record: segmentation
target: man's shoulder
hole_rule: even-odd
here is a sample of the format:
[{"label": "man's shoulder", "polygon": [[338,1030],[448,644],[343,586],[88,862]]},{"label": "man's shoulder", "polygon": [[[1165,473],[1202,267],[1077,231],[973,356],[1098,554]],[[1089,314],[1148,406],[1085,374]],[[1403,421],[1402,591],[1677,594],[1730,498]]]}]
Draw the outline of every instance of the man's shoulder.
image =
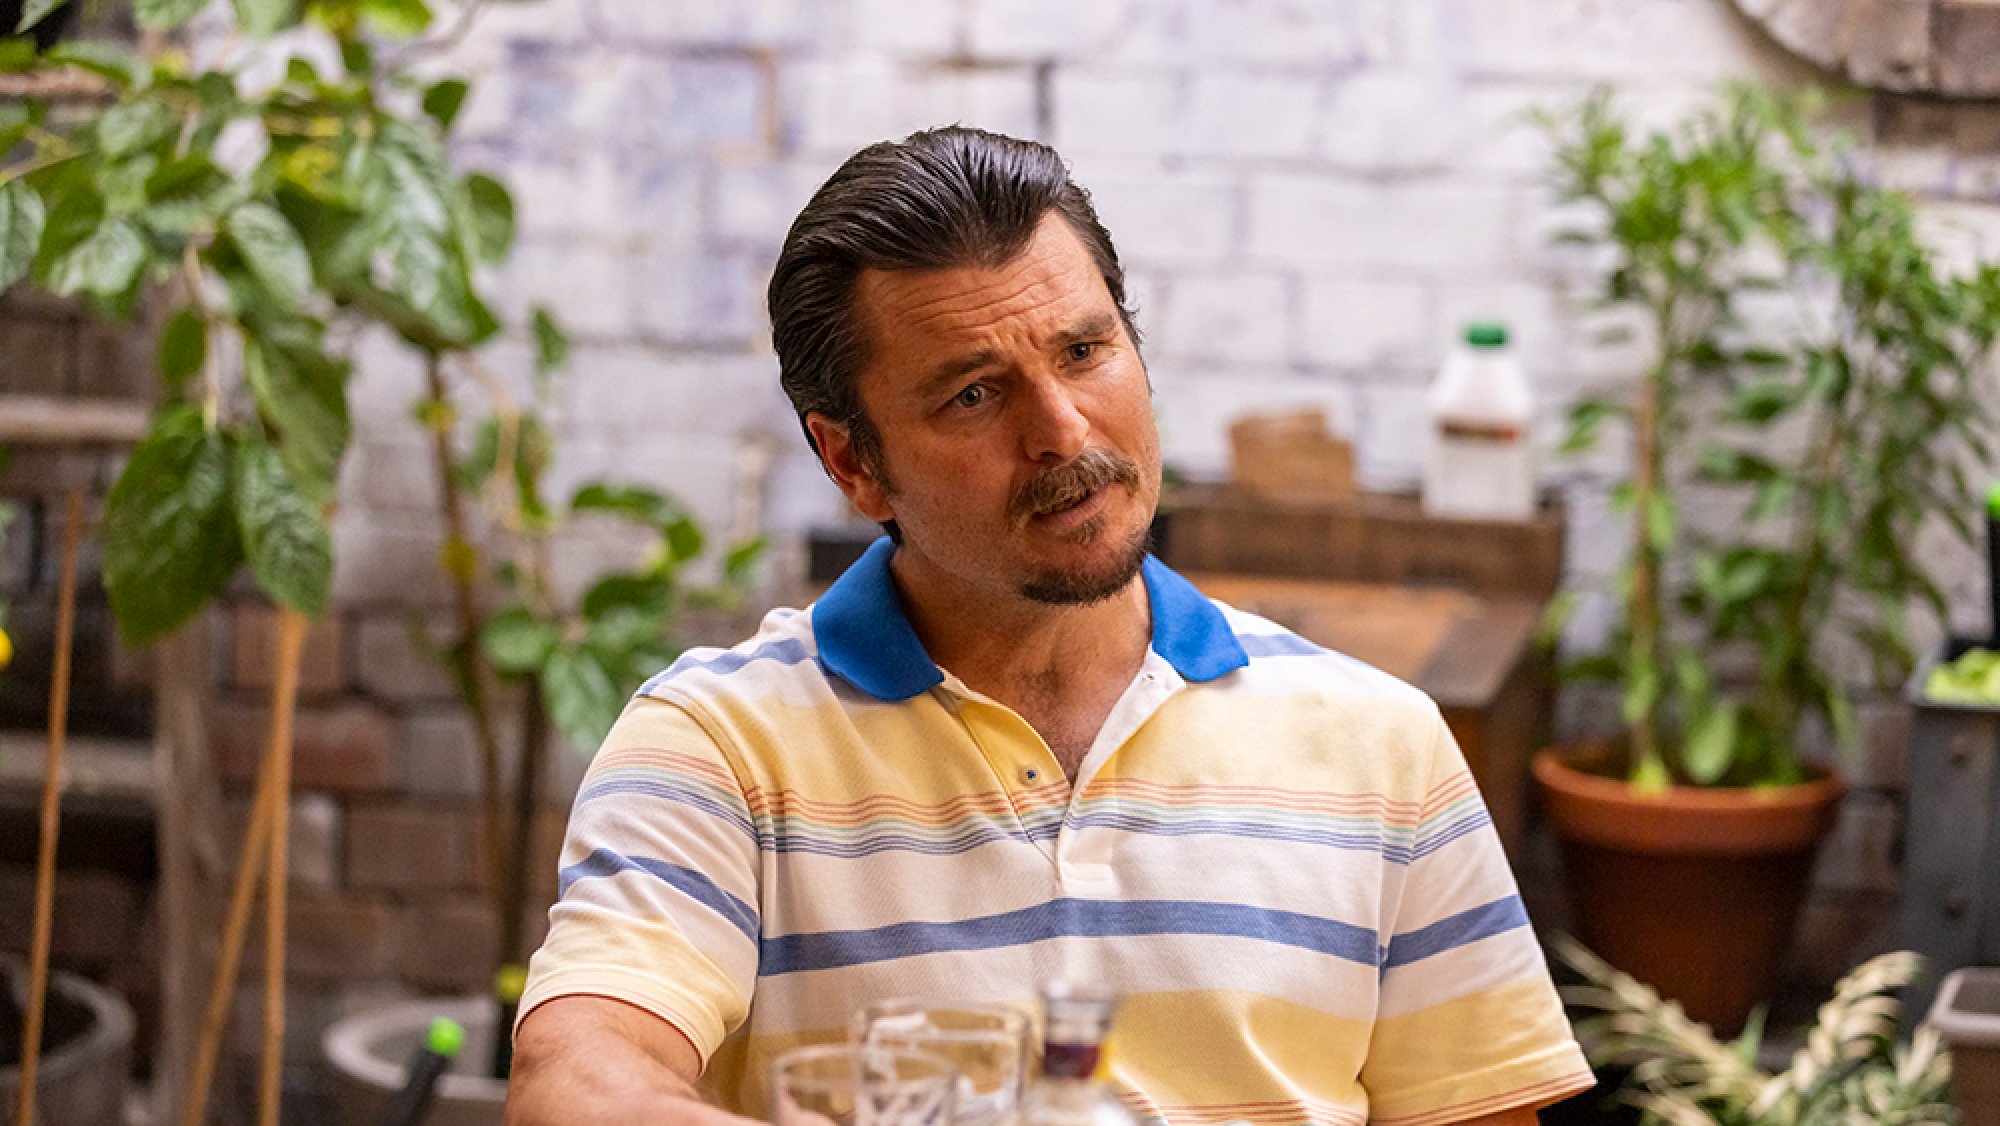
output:
[{"label": "man's shoulder", "polygon": [[717,697],[756,697],[823,678],[810,620],[810,611],[781,606],[768,612],[753,635],[730,647],[700,646],[687,649],[668,666],[645,681],[635,695],[681,704]]},{"label": "man's shoulder", "polygon": [[1259,694],[1276,692],[1321,694],[1408,708],[1421,713],[1435,712],[1436,706],[1423,690],[1358,658],[1317,643],[1268,618],[1211,599],[1224,617],[1248,659],[1232,687]]}]

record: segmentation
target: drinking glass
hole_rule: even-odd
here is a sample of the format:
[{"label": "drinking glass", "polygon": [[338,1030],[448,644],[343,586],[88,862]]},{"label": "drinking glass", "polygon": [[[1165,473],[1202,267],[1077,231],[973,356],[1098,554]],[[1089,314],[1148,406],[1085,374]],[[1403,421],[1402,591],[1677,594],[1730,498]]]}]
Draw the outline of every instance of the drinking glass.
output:
[{"label": "drinking glass", "polygon": [[770,1068],[770,1105],[775,1126],[953,1126],[957,1083],[957,1071],[944,1059],[924,1052],[851,1044],[834,1044],[796,1049],[777,1056]]},{"label": "drinking glass", "polygon": [[1033,1037],[1030,1018],[1025,1011],[999,1004],[936,1001],[919,998],[895,998],[874,1002],[855,1012],[849,1029],[853,1044],[926,1052],[947,1060],[958,1072],[955,1126],[1004,1126],[1016,1117],[1032,1060]]}]

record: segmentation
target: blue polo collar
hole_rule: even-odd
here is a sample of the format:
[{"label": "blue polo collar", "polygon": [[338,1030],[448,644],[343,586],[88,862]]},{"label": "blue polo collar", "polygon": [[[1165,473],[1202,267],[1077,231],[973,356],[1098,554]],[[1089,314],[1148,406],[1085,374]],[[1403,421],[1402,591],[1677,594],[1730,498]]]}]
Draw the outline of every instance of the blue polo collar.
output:
[{"label": "blue polo collar", "polygon": [[[821,665],[867,694],[889,703],[908,699],[941,684],[945,675],[930,658],[902,610],[889,567],[895,548],[886,536],[877,540],[825,593],[810,610]],[[1150,554],[1141,567],[1151,607],[1153,633],[1151,646],[1188,681],[1208,681],[1247,664],[1249,660],[1223,615],[1208,598]]]}]

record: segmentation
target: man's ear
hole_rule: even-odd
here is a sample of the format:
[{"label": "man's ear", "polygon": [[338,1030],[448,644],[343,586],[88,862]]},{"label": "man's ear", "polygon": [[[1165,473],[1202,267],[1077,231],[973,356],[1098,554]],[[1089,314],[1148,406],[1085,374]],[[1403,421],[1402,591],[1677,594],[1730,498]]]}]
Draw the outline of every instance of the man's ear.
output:
[{"label": "man's ear", "polygon": [[855,509],[868,518],[879,523],[894,520],[894,515],[879,477],[856,452],[849,428],[819,413],[809,413],[806,419],[806,426],[816,446],[824,468]]}]

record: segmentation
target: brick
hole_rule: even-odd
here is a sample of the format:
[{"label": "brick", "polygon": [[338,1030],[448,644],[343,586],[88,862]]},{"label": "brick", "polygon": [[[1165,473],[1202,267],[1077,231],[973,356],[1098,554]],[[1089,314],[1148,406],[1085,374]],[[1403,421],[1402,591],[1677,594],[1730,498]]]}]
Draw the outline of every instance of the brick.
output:
[{"label": "brick", "polygon": [[1127,0],[972,0],[970,23],[970,47],[977,56],[1057,58],[1092,58],[1113,45],[1135,7]]},{"label": "brick", "polygon": [[[411,615],[386,612],[359,617],[354,626],[356,679],[361,688],[372,696],[400,703],[457,699],[456,689],[440,655],[456,635],[449,619],[441,615],[412,619]],[[420,632],[429,640],[422,644],[416,635]]]},{"label": "brick", "polygon": [[760,162],[748,165],[723,167],[717,170],[712,231],[720,244],[763,252],[773,261],[791,222],[837,165],[831,159],[802,162]]},{"label": "brick", "polygon": [[1412,282],[1313,278],[1303,284],[1301,337],[1306,358],[1315,363],[1376,373],[1417,363],[1433,346],[1433,321],[1424,287]]},{"label": "brick", "polygon": [[1335,166],[1381,174],[1441,170],[1464,158],[1464,147],[1477,127],[1465,110],[1462,90],[1449,88],[1433,73],[1363,72],[1337,83],[1316,131],[1316,154]]},{"label": "brick", "polygon": [[702,257],[664,251],[647,254],[637,264],[636,275],[641,297],[636,303],[636,334],[646,341],[676,345],[728,346],[745,351],[769,333],[761,299],[771,259],[760,253],[722,252]]},{"label": "brick", "polygon": [[914,76],[904,92],[903,114],[915,129],[956,123],[1023,138],[1041,137],[1036,73],[1026,66],[977,67],[943,66],[923,70]]},{"label": "brick", "polygon": [[[638,441],[664,434],[697,430],[712,436],[726,436],[754,430],[787,431],[794,423],[792,410],[779,385],[776,362],[768,356],[684,355],[651,348],[621,347],[579,349],[576,354],[578,365],[594,377],[576,385],[573,411],[577,424],[609,442]],[[634,395],[633,388],[646,388],[646,393]]]},{"label": "brick", "polygon": [[809,0],[741,0],[723,5],[701,0],[595,0],[592,24],[599,34],[616,41],[648,47],[797,48],[820,42],[833,31],[834,6]]},{"label": "brick", "polygon": [[491,904],[482,899],[462,896],[446,898],[430,897],[399,909],[396,928],[396,970],[404,982],[421,990],[447,992],[476,992],[489,987],[499,962],[500,934]]},{"label": "brick", "polygon": [[1205,63],[1274,64],[1345,70],[1386,59],[1396,49],[1402,9],[1426,6],[1376,0],[1339,4],[1300,3],[1295,0],[1244,0],[1233,4],[1187,4],[1176,45],[1182,58]]},{"label": "brick", "polygon": [[449,606],[454,593],[438,559],[443,537],[432,521],[419,525],[377,517],[361,509],[345,509],[333,519],[335,569],[332,590],[333,604],[349,609],[435,607]]},{"label": "brick", "polygon": [[[312,893],[332,893],[341,886],[343,810],[338,802],[324,794],[299,794],[292,799],[288,816],[287,862],[291,886]],[[239,859],[252,804],[247,789],[224,800],[225,829],[219,839],[228,856],[231,872]]]},{"label": "brick", "polygon": [[[141,889],[132,881],[115,873],[97,869],[60,869],[57,874],[52,917],[51,957],[61,965],[88,968],[128,958],[143,920]],[[8,865],[0,868],[0,916],[13,921],[0,932],[0,950],[25,954],[32,936],[36,881],[33,867]]]},{"label": "brick", "polygon": [[411,804],[360,804],[349,809],[346,846],[348,887],[363,891],[440,891],[484,889],[491,877],[483,856],[478,814],[467,805]]},{"label": "brick", "polygon": [[340,494],[349,503],[356,503],[376,511],[435,517],[439,511],[441,488],[435,451],[429,434],[414,429],[387,441],[367,432],[351,446],[342,468]]},{"label": "brick", "polygon": [[103,323],[91,321],[79,326],[75,341],[73,393],[88,397],[152,400],[155,395],[154,342],[151,336],[139,326],[121,323]]},{"label": "brick", "polygon": [[[404,760],[403,790],[414,797],[473,800],[484,794],[483,770],[476,732],[471,716],[460,706],[444,708],[426,708],[412,712],[403,722]],[[499,696],[490,704],[499,745],[503,786],[515,768],[519,753],[519,710],[514,693]]]},{"label": "brick", "polygon": [[1314,136],[1327,94],[1326,84],[1316,77],[1277,73],[1199,73],[1192,84],[1188,116],[1181,135],[1189,156],[1243,159],[1288,159],[1308,156],[1314,148]]},{"label": "brick", "polygon": [[787,65],[781,75],[787,136],[802,152],[826,154],[836,162],[863,145],[902,136],[918,126],[906,115],[903,70],[895,61],[877,57],[814,59]]},{"label": "brick", "polygon": [[77,327],[73,322],[17,318],[0,309],[0,373],[0,389],[12,394],[53,396],[70,394],[72,382],[71,374],[76,346]]},{"label": "brick", "polygon": [[663,64],[655,59],[633,68],[622,84],[594,83],[602,94],[617,91],[613,133],[619,141],[676,152],[761,151],[769,137],[771,80],[763,64],[743,58],[676,56]]},{"label": "brick", "polygon": [[1708,80],[1759,73],[1771,65],[1786,65],[1780,49],[1761,40],[1758,32],[1727,5],[1671,0],[1638,0],[1613,6],[1579,0],[1438,0],[1440,25],[1450,29],[1458,63],[1470,77],[1532,77],[1572,82],[1601,80],[1633,85],[1647,79]]},{"label": "brick", "polygon": [[537,240],[520,243],[511,261],[496,280],[500,307],[508,320],[525,324],[534,306],[546,306],[573,337],[618,339],[632,336],[636,331],[640,258],[631,250]]},{"label": "brick", "polygon": [[[383,976],[394,969],[395,946],[391,910],[380,898],[355,894],[331,895],[294,891],[286,904],[286,976],[289,981],[334,983]],[[263,965],[262,905],[245,948],[245,972],[254,973]]]},{"label": "brick", "polygon": [[1153,339],[1161,356],[1220,360],[1247,365],[1280,364],[1291,358],[1291,293],[1286,278],[1269,273],[1187,274],[1175,280],[1171,301]]},{"label": "brick", "polygon": [[1108,71],[1092,68],[1086,72],[1060,69],[1054,78],[1052,114],[1055,145],[1070,159],[1101,156],[1135,156],[1159,158],[1179,153],[1185,145],[1184,130],[1191,97],[1191,85],[1164,71]]},{"label": "brick", "polygon": [[[383,711],[361,700],[300,707],[294,721],[292,780],[295,789],[344,793],[376,792],[393,785],[396,777],[393,724]],[[260,768],[270,722],[268,704],[233,698],[217,703],[211,723],[219,769],[225,781],[240,784],[253,783]]]},{"label": "brick", "polygon": [[1238,190],[1231,179],[1201,174],[1160,175],[1090,170],[1080,166],[1075,176],[1090,193],[1101,220],[1109,230],[1123,262],[1130,266],[1180,266],[1220,264],[1233,256],[1240,208]]},{"label": "brick", "polygon": [[940,55],[952,52],[960,45],[965,33],[960,5],[946,3],[909,3],[905,0],[854,0],[850,10],[847,41],[852,47],[865,51],[886,51],[900,53]]},{"label": "brick", "polygon": [[[237,605],[232,614],[232,682],[239,690],[269,690],[277,677],[277,610],[268,603],[253,602]],[[298,689],[301,697],[326,696],[344,691],[347,681],[345,659],[345,626],[340,614],[331,614],[310,624],[300,658]]]},{"label": "brick", "polygon": [[1285,175],[1257,178],[1250,187],[1248,250],[1261,260],[1324,267],[1390,268],[1458,272],[1504,269],[1513,264],[1513,236],[1517,209],[1511,189],[1459,183],[1384,184],[1332,178]]}]

